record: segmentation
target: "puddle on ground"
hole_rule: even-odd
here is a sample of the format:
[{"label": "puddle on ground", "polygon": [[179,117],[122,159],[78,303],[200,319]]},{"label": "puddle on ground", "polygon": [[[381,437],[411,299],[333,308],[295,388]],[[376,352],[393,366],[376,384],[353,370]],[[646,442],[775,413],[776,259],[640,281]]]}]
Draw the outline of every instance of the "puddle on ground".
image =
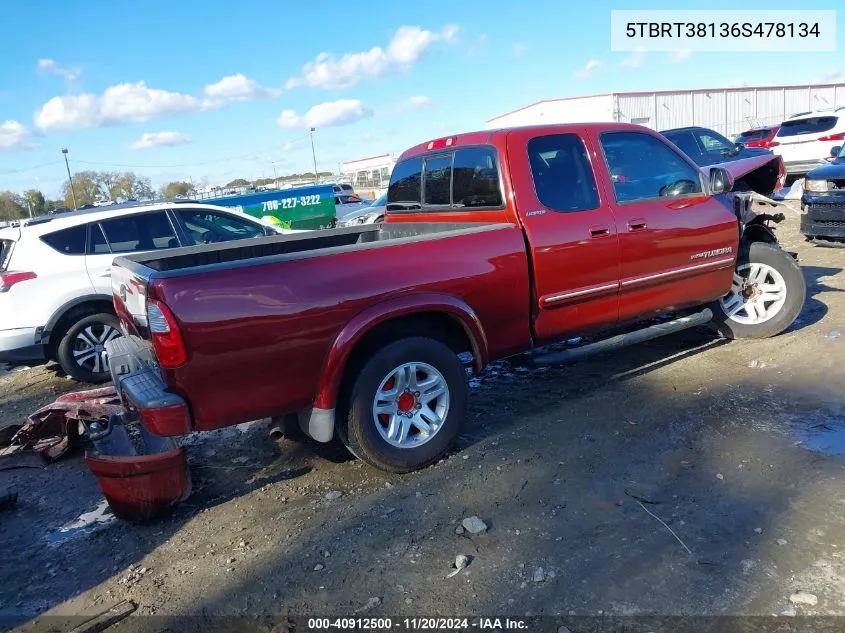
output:
[{"label": "puddle on ground", "polygon": [[48,545],[59,545],[75,539],[85,535],[89,535],[104,528],[116,520],[109,507],[107,500],[103,499],[94,510],[82,514],[76,520],[72,521],[57,529],[48,533],[47,538]]},{"label": "puddle on ground", "polygon": [[798,433],[802,446],[810,450],[822,453],[834,455],[845,455],[845,425],[830,423],[821,423]]}]

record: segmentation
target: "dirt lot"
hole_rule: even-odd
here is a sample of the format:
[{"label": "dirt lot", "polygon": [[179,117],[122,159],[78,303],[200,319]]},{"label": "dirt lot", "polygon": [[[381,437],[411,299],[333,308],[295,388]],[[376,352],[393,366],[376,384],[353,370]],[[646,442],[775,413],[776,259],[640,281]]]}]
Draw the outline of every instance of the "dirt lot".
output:
[{"label": "dirt lot", "polygon": [[[797,323],[784,336],[757,342],[727,342],[699,329],[564,368],[524,371],[499,363],[475,380],[469,422],[453,455],[432,468],[406,476],[391,476],[369,469],[334,447],[272,442],[262,422],[188,439],[194,494],[169,517],[139,526],[111,520],[92,531],[57,530],[97,506],[103,496],[78,454],[46,468],[0,472],[0,489],[13,484],[21,493],[18,507],[0,513],[0,614],[8,624],[29,623],[46,614],[96,613],[127,597],[140,604],[137,614],[180,615],[247,614],[266,631],[270,616],[289,613],[349,615],[704,615],[845,615],[845,417],[845,250],[805,245],[797,231],[797,215],[791,215],[779,231],[785,247],[799,252],[808,287],[808,302]],[[43,366],[0,376],[0,427],[16,420],[74,385]],[[478,535],[455,533],[463,518],[473,515],[484,518],[490,530]],[[470,566],[447,580],[457,554],[471,556]]]}]

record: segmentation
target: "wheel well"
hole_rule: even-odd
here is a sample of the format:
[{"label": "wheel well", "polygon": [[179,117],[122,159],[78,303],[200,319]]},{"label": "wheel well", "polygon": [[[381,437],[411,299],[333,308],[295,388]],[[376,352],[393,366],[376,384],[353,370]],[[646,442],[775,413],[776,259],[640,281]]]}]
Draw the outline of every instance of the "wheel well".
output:
[{"label": "wheel well", "polygon": [[760,242],[778,244],[777,239],[773,234],[766,226],[759,224],[746,225],[742,239],[743,243]]},{"label": "wheel well", "polygon": [[350,354],[345,365],[337,400],[338,404],[345,403],[346,394],[351,387],[352,378],[365,360],[379,349],[390,343],[403,338],[416,336],[433,338],[447,345],[455,354],[470,353],[477,364],[478,358],[471,338],[458,318],[443,312],[423,312],[400,317],[383,322],[370,329],[356,344]]},{"label": "wheel well", "polygon": [[69,307],[62,313],[49,332],[48,357],[55,359],[56,351],[63,335],[70,326],[76,321],[88,315],[100,313],[109,313],[114,314],[114,310],[113,303],[105,299],[93,299]]}]

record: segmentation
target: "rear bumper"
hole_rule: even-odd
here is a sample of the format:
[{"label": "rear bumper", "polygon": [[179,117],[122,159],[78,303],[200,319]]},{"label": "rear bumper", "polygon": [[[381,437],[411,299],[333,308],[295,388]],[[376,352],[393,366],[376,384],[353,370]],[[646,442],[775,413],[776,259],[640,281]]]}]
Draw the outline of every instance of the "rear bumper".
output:
[{"label": "rear bumper", "polygon": [[0,330],[0,362],[20,362],[38,360],[43,360],[45,356],[44,347],[40,342],[41,338],[39,328],[31,327]]},{"label": "rear bumper", "polygon": [[830,196],[809,196],[805,195],[802,199],[802,206],[806,212],[801,215],[800,231],[807,237],[845,238],[845,196],[838,196],[834,198]]},{"label": "rear bumper", "polygon": [[130,335],[106,342],[106,350],[109,354],[112,377],[122,404],[131,412],[136,414],[145,428],[153,434],[166,437],[184,435],[193,431],[189,405],[183,398],[168,391],[158,372],[153,369],[152,359],[148,350],[142,343]]},{"label": "rear bumper", "polygon": [[822,159],[814,159],[816,160],[792,161],[788,162],[784,160],[784,163],[786,170],[789,175],[803,175],[816,168],[827,163]]}]

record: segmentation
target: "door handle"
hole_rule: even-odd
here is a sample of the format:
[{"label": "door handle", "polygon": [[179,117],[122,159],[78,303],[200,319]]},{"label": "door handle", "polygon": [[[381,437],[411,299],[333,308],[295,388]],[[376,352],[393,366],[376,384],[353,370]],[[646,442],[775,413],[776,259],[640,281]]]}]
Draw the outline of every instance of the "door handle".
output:
[{"label": "door handle", "polygon": [[107,268],[99,275],[98,276],[103,278],[108,277],[110,276],[111,268]]},{"label": "door handle", "polygon": [[635,219],[631,219],[628,223],[628,227],[629,231],[634,231],[643,230],[647,228],[647,223],[645,219],[641,218],[637,218]]},{"label": "door handle", "polygon": [[604,226],[596,226],[590,228],[590,238],[597,238],[606,236],[610,235],[610,231],[608,227]]}]

